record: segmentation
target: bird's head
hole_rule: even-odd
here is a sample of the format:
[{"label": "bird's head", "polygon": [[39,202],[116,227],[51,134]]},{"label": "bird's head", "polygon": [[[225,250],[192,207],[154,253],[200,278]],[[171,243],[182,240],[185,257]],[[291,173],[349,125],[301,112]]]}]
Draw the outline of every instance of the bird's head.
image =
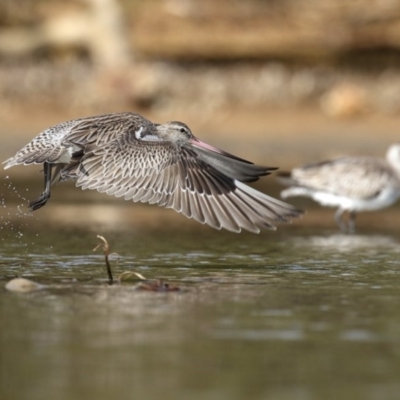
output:
[{"label": "bird's head", "polygon": [[156,129],[160,138],[182,144],[186,143],[194,138],[193,134],[188,126],[181,122],[175,121],[171,121],[173,122],[169,122],[162,124],[158,125]]}]

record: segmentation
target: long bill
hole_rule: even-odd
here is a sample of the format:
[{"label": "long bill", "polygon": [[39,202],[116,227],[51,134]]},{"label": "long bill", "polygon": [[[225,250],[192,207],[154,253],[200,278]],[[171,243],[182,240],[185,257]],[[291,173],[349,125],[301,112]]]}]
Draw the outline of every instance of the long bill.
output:
[{"label": "long bill", "polygon": [[243,182],[250,182],[258,180],[262,176],[267,175],[278,168],[273,167],[267,167],[256,165],[251,162],[238,157],[224,151],[199,140],[200,139],[194,138],[189,141],[190,146],[197,154],[200,159],[213,167],[231,179],[236,179]]}]

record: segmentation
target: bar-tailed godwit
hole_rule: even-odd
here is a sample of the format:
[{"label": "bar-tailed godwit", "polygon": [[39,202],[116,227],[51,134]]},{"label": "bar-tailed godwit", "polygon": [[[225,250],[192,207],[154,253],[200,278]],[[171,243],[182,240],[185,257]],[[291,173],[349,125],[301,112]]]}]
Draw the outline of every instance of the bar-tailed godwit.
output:
[{"label": "bar-tailed godwit", "polygon": [[[387,151],[386,160],[372,157],[346,157],[310,164],[293,169],[290,173],[278,173],[279,180],[290,187],[281,192],[281,197],[286,198],[294,196],[304,196],[309,197],[324,206],[338,207],[335,216],[336,221],[343,231],[354,232],[356,212],[376,210],[390,206],[400,197],[400,144],[392,144]],[[343,215],[345,211],[349,212],[349,219],[347,224],[344,220]]]},{"label": "bar-tailed godwit", "polygon": [[6,169],[15,165],[44,164],[45,190],[37,200],[30,202],[30,210],[36,210],[45,205],[50,196],[52,183],[73,179],[81,189],[92,189],[136,202],[145,202],[174,209],[186,216],[217,229],[222,228],[239,233],[242,229],[258,233],[261,228],[273,229],[276,222],[286,223],[303,213],[294,207],[260,192],[243,183],[254,181],[276,169],[256,165],[205,143],[196,138],[185,124],[180,122],[154,123],[137,114],[126,112],[77,119],[58,124],[43,131],[5,163]]}]

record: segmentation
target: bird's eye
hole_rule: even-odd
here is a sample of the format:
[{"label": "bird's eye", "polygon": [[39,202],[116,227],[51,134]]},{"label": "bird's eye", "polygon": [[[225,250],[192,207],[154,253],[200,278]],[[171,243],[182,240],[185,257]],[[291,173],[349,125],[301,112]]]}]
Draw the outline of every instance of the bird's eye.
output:
[{"label": "bird's eye", "polygon": [[181,133],[185,133],[186,132],[185,128],[181,127],[180,130]]}]

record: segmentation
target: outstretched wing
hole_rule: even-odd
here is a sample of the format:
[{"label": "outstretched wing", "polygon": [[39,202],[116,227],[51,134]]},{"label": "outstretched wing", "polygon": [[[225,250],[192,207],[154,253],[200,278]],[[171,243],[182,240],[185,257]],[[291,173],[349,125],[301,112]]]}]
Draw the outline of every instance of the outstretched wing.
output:
[{"label": "outstretched wing", "polygon": [[375,196],[393,179],[393,175],[384,162],[378,159],[364,157],[354,158],[349,157],[313,164],[307,165],[303,167],[293,169],[291,176],[292,182],[296,185],[303,186],[315,190],[328,192],[354,198],[370,198]]},{"label": "outstretched wing", "polygon": [[97,147],[85,154],[74,169],[63,172],[77,179],[77,185],[85,189],[95,189],[102,192],[136,202],[145,202],[174,209],[188,217],[218,229],[224,228],[228,230],[238,232],[242,229],[258,233],[261,228],[274,228],[273,222],[289,222],[291,218],[298,216],[302,213],[287,204],[263,194],[225,175],[198,157],[195,151],[167,141],[139,141],[130,135],[123,135],[105,146]]},{"label": "outstretched wing", "polygon": [[84,147],[93,145],[102,146],[109,142],[111,142],[118,137],[127,133],[135,134],[135,131],[146,130],[152,129],[154,125],[150,121],[138,114],[127,112],[123,113],[118,113],[108,114],[84,118],[79,120],[74,126],[63,138],[63,143],[67,144],[71,143],[75,145]]},{"label": "outstretched wing", "polygon": [[101,146],[129,130],[135,131],[141,127],[148,129],[153,126],[151,122],[137,114],[129,113],[114,113],[67,121],[51,127],[45,130],[38,135],[12,157],[5,161],[5,169],[18,165],[38,164],[46,162],[51,163],[68,163],[73,154],[82,150],[87,146],[95,144]]},{"label": "outstretched wing", "polygon": [[38,135],[30,142],[21,149],[12,157],[3,162],[5,165],[4,169],[7,169],[15,165],[22,165],[37,164],[47,162],[52,163],[63,158],[63,155],[70,157],[73,150],[73,146],[63,144],[63,137],[74,128],[76,121],[68,121],[51,127],[45,130]]}]

